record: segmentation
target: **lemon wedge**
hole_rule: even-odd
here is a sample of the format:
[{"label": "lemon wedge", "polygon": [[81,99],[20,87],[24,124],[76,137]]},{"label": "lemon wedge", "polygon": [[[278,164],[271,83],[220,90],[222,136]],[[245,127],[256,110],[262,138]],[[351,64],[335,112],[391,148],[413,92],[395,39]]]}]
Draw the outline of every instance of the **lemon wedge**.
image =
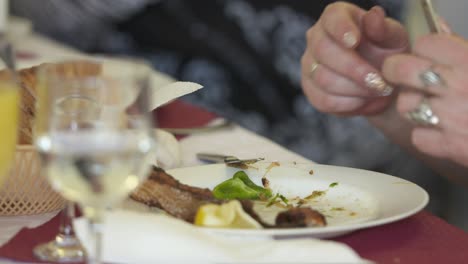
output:
[{"label": "lemon wedge", "polygon": [[225,228],[253,229],[259,229],[263,227],[243,210],[242,206],[238,200],[233,200],[226,203],[220,205],[216,204],[208,204],[201,206],[198,210],[196,215],[194,224],[198,226],[210,227]]}]

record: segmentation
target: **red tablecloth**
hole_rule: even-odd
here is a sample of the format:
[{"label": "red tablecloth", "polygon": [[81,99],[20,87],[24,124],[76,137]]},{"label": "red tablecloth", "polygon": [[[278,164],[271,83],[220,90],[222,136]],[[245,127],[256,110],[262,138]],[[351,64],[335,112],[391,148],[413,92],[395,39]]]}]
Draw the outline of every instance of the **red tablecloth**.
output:
[{"label": "red tablecloth", "polygon": [[[345,243],[354,249],[362,257],[380,263],[468,263],[468,234],[462,230],[455,227],[427,212],[423,211],[407,219],[394,223],[378,227],[361,230],[334,240]],[[0,248],[0,257],[23,261],[36,261],[32,254],[32,249],[35,245],[53,239],[58,229],[58,216],[36,229],[24,229],[19,233],[7,244]],[[161,127],[187,127],[201,125],[213,119],[215,115],[179,101],[167,106],[158,111],[157,116]]]}]

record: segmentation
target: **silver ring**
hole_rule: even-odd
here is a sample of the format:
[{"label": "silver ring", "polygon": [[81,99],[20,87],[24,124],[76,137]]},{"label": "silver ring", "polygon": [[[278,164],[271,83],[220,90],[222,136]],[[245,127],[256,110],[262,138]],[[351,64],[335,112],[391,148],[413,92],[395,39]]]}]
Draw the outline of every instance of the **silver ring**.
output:
[{"label": "silver ring", "polygon": [[420,79],[425,86],[425,87],[430,86],[445,86],[445,82],[439,73],[436,72],[433,68],[433,66],[432,65],[429,69],[421,73],[419,76]]},{"label": "silver ring", "polygon": [[313,75],[315,71],[316,71],[319,66],[319,63],[314,61],[311,65],[310,69],[309,73],[310,71],[310,75]]},{"label": "silver ring", "polygon": [[429,126],[436,126],[439,124],[440,120],[438,116],[434,113],[426,98],[423,98],[423,99],[416,109],[413,110],[407,113],[408,118],[416,124],[418,125]]}]

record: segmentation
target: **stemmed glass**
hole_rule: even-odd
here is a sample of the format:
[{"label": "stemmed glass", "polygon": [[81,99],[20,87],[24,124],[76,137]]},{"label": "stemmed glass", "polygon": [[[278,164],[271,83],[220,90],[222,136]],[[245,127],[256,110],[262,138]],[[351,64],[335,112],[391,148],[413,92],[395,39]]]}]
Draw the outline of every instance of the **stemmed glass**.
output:
[{"label": "stemmed glass", "polygon": [[[60,220],[58,233],[53,240],[48,242],[37,245],[33,250],[34,255],[39,259],[50,262],[66,263],[71,262],[84,262],[86,255],[86,251],[80,241],[76,236],[72,223],[75,213],[76,208],[74,203],[69,201],[59,215]],[[82,61],[69,61],[56,64],[49,64],[40,70],[38,78],[42,79],[47,78],[47,72],[55,76],[59,76],[76,79],[96,76],[99,72],[97,69],[96,64]],[[66,100],[65,104],[69,104],[73,102],[80,102],[81,106],[79,110],[81,115],[86,114],[94,116],[98,106],[96,100],[88,100],[80,99],[83,95],[84,91],[78,89],[74,90],[64,91],[62,100]],[[73,110],[67,112],[58,107],[46,111],[52,111],[50,115],[56,115],[60,118],[73,118],[77,115]],[[42,96],[38,99],[47,104],[47,100],[43,97],[48,95],[48,87],[42,87]],[[43,124],[39,123],[36,131],[41,131]],[[71,94],[76,96],[67,98]]]},{"label": "stemmed glass", "polygon": [[90,223],[90,230],[94,239],[94,246],[88,254],[90,263],[101,263],[101,232],[104,211],[120,202],[136,187],[149,171],[149,160],[154,159],[154,152],[155,143],[152,132],[153,126],[148,109],[148,89],[150,68],[145,64],[135,60],[100,58],[95,60],[84,62],[88,67],[80,69],[86,72],[90,70],[93,74],[80,75],[66,67],[57,67],[57,65],[44,66],[39,75],[39,85],[38,114],[36,122],[36,137],[35,144],[40,154],[48,178],[53,188],[69,200],[79,204]]},{"label": "stemmed glass", "polygon": [[44,261],[63,263],[72,262],[81,262],[85,260],[86,252],[80,241],[76,236],[72,225],[72,221],[75,213],[75,207],[73,202],[67,202],[66,206],[60,213],[59,231],[53,240],[36,246],[33,251],[36,257]]}]

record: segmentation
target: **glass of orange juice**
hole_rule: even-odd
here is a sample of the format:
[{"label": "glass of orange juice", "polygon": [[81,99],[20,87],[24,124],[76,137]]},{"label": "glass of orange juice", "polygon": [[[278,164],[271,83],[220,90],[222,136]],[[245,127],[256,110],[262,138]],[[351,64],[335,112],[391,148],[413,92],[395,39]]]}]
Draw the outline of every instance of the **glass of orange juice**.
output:
[{"label": "glass of orange juice", "polygon": [[17,139],[19,107],[20,98],[19,89],[11,74],[7,74],[4,76],[0,76],[0,150],[0,186],[1,186],[9,174],[9,169],[11,168],[14,158]]}]

